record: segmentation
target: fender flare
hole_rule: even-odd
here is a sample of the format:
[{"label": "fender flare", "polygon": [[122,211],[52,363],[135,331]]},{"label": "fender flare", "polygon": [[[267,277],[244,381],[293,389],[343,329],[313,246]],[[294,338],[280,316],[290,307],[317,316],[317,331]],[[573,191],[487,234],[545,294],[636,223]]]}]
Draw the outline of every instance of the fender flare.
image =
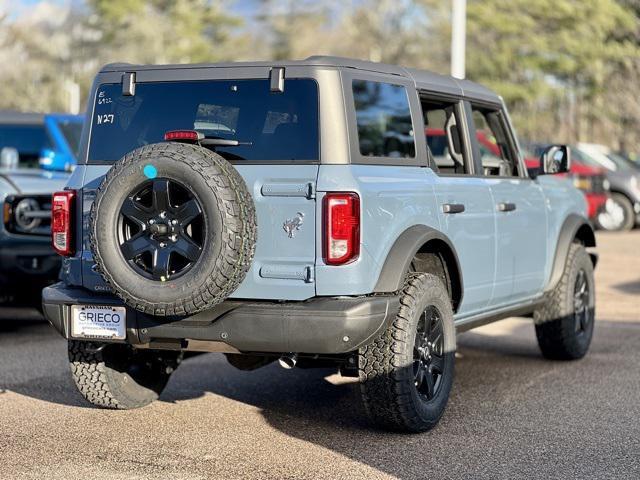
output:
[{"label": "fender flare", "polygon": [[[548,292],[554,289],[558,284],[563,274],[569,249],[574,240],[578,238],[583,242],[586,247],[595,247],[596,243],[594,230],[588,220],[581,216],[576,214],[570,214],[565,220],[561,228],[556,244],[556,248],[550,276],[544,291]],[[597,262],[597,254],[589,253],[595,269]]]},{"label": "fender flare", "polygon": [[422,225],[415,225],[405,230],[396,240],[387,255],[374,289],[374,293],[385,293],[398,291],[402,287],[405,276],[408,271],[415,256],[425,244],[431,241],[437,241],[445,244],[450,252],[452,261],[447,263],[449,268],[455,268],[456,272],[449,272],[457,276],[456,288],[460,290],[454,297],[454,310],[461,304],[463,296],[462,272],[457,253],[452,243],[447,236],[435,229]]}]

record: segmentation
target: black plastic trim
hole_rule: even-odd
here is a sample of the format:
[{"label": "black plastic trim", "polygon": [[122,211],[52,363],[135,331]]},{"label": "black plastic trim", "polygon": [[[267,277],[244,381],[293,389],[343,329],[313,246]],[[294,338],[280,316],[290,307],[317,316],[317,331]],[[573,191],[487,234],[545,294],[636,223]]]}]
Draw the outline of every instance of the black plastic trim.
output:
[{"label": "black plastic trim", "polygon": [[526,316],[532,314],[543,302],[541,298],[536,300],[508,307],[494,311],[469,317],[455,322],[456,331],[459,333],[483,326],[507,318],[521,316]]},{"label": "black plastic trim", "polygon": [[[562,277],[568,253],[571,245],[575,240],[580,229],[584,228],[588,232],[587,237],[584,242],[586,247],[596,247],[595,235],[592,226],[586,218],[576,214],[570,214],[565,220],[561,228],[554,257],[551,274],[544,292],[549,292],[555,288]],[[595,268],[598,256],[592,253],[591,258]]]},{"label": "black plastic trim", "polygon": [[[210,310],[186,317],[153,317],[127,307],[127,343],[135,345],[146,345],[162,340],[195,340],[209,342],[222,342],[242,352],[254,352],[330,354],[341,354],[351,352],[368,343],[396,316],[399,306],[398,297],[393,295],[366,297],[318,297],[302,302],[226,301]],[[69,338],[70,307],[74,304],[91,305],[124,305],[120,299],[114,296],[97,294],[81,288],[74,288],[58,283],[43,290],[43,310],[47,319],[62,336]]]},{"label": "black plastic trim", "polygon": [[412,262],[416,254],[424,245],[430,241],[437,240],[444,242],[450,250],[454,258],[457,276],[459,280],[459,287],[460,291],[459,298],[454,302],[456,307],[461,304],[463,296],[462,272],[456,251],[452,243],[445,235],[438,231],[429,227],[422,225],[416,225],[409,228],[402,233],[395,242],[386,258],[377,282],[374,288],[374,292],[394,292],[399,290],[402,286],[406,274],[409,270]]}]

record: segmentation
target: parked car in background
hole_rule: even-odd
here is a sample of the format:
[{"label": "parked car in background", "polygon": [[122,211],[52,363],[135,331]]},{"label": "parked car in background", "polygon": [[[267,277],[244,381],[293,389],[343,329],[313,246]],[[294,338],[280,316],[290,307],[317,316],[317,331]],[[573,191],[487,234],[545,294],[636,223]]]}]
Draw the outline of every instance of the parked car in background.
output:
[{"label": "parked car in background", "polygon": [[5,111],[0,113],[0,149],[7,147],[17,149],[20,165],[27,168],[40,166],[42,169],[54,171],[71,171],[77,163],[77,153],[84,116],[80,115],[26,113]]},{"label": "parked car in background", "polygon": [[640,158],[637,154],[628,152],[618,151],[617,150],[616,155],[620,157],[626,161],[632,166],[638,168],[640,168]]},{"label": "parked car in background", "polygon": [[50,235],[50,213],[52,193],[63,186],[69,177],[65,172],[48,172],[39,168],[39,158],[43,145],[51,145],[44,127],[43,115],[12,113],[0,115],[0,205],[2,209],[2,220],[0,224],[0,299],[6,300],[16,296],[39,303],[39,290],[57,278],[60,265],[59,257],[52,251]]},{"label": "parked car in background", "polygon": [[42,169],[55,171],[70,171],[76,166],[77,162],[78,149],[80,144],[80,138],[84,117],[79,115],[59,114],[48,114],[44,116],[44,126],[48,135],[49,144],[45,146],[41,149],[39,163]]},{"label": "parked car in background", "polygon": [[24,113],[8,111],[4,111],[0,113],[0,150],[7,148],[11,148],[16,150],[18,154],[18,161],[21,167],[26,168],[37,167],[39,160],[42,148],[49,144],[46,131],[44,127],[44,115],[32,113]]},{"label": "parked car in background", "polygon": [[592,144],[580,143],[572,149],[574,160],[588,166],[604,168],[610,185],[611,197],[604,210],[599,213],[596,218],[596,223],[599,228],[616,231],[621,230],[630,230],[640,222],[640,170],[613,153],[604,146]]}]

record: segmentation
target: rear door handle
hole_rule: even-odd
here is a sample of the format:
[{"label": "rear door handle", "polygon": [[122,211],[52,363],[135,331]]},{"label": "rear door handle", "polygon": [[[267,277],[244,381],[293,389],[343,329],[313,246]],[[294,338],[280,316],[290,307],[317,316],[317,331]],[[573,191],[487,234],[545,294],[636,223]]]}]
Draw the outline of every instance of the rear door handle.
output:
[{"label": "rear door handle", "polygon": [[443,204],[442,206],[444,214],[454,214],[461,213],[465,211],[465,205],[463,204]]},{"label": "rear door handle", "polygon": [[502,212],[506,212],[515,211],[516,209],[516,204],[512,203],[504,202],[502,202],[498,204],[498,211]]}]

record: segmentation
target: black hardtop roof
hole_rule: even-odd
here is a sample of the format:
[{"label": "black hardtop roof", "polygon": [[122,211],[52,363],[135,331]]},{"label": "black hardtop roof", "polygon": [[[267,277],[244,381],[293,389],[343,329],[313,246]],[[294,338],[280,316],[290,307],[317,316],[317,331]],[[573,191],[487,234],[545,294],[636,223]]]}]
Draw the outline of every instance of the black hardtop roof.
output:
[{"label": "black hardtop roof", "polygon": [[395,75],[413,80],[418,88],[429,86],[429,89],[440,86],[449,91],[460,90],[463,95],[481,99],[495,103],[500,103],[501,99],[495,92],[479,84],[466,80],[462,80],[428,71],[375,62],[335,56],[311,56],[303,60],[291,61],[261,61],[231,62],[187,64],[151,65],[137,65],[125,63],[114,63],[105,65],[100,72],[123,72],[147,70],[159,70],[205,68],[259,67],[278,67],[297,66],[346,68]]}]

